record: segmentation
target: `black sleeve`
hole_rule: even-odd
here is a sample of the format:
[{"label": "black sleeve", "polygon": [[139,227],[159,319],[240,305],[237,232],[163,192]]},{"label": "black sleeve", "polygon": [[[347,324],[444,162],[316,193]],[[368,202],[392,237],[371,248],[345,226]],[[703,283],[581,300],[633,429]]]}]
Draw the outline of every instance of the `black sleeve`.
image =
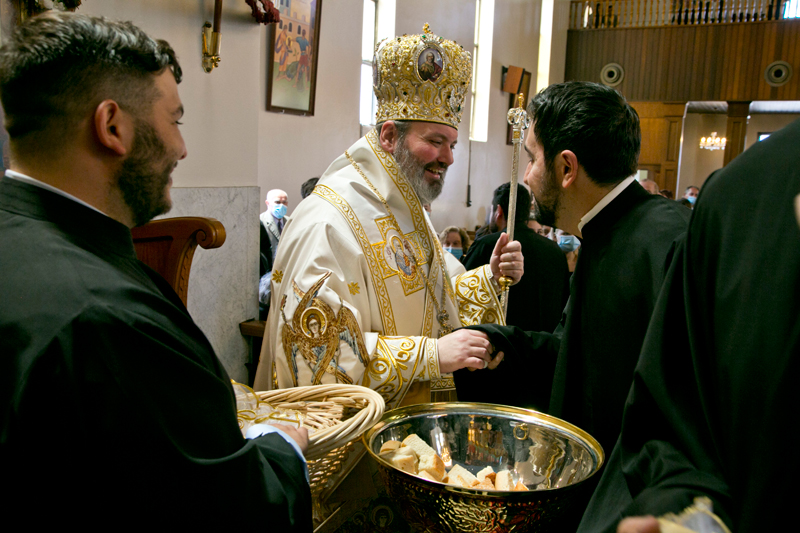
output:
[{"label": "black sleeve", "polygon": [[[258,510],[277,531],[311,531],[311,498],[301,459],[278,434],[245,441],[237,424],[235,398],[228,376],[207,341],[185,313],[164,314],[165,301],[143,295],[140,303],[154,308],[153,314],[139,315],[102,307],[88,308],[52,339],[14,391],[15,414],[7,418],[3,437],[10,440],[8,449],[15,449],[24,478],[40,484],[45,475],[58,497],[58,509],[76,509],[90,501],[98,512],[126,516],[135,511],[134,521],[149,518],[180,518],[187,524],[213,516],[237,517],[243,510]],[[42,427],[42,414],[58,415]],[[19,497],[29,498],[23,490]]]},{"label": "black sleeve", "polygon": [[560,345],[560,338],[553,334],[542,332],[526,332],[514,326],[502,326],[494,324],[486,324],[467,327],[487,334],[496,351],[504,351],[504,359],[496,369],[470,371],[465,368],[454,373],[454,377],[459,401],[491,403],[535,409],[546,412],[550,396],[555,363]]},{"label": "black sleeve", "polygon": [[494,243],[487,242],[487,239],[481,238],[472,243],[462,261],[467,271],[481,267],[489,263],[494,246]]}]

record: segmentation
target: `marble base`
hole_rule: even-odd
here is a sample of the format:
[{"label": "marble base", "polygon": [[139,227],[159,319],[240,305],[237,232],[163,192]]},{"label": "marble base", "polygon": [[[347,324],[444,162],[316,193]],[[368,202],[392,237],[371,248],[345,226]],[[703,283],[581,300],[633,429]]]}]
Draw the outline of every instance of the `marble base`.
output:
[{"label": "marble base", "polygon": [[249,342],[240,332],[238,323],[258,317],[259,241],[260,187],[192,188],[172,188],[173,209],[164,217],[199,216],[215,218],[224,224],[227,238],[221,248],[205,250],[198,246],[195,253],[190,274],[187,306],[190,314],[209,340],[232,379],[247,384],[247,370],[245,366],[250,356]]}]

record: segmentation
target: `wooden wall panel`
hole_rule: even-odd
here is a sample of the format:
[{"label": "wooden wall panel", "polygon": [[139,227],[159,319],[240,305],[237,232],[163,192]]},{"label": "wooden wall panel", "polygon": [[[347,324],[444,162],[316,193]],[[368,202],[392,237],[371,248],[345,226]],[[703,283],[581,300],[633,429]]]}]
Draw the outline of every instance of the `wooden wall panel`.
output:
[{"label": "wooden wall panel", "polygon": [[658,103],[652,102],[629,102],[639,115],[642,135],[641,150],[639,160],[639,168],[647,169],[653,173],[652,179],[658,184],[660,189],[668,189],[675,193],[677,182],[681,138],[685,111],[685,102]]},{"label": "wooden wall panel", "polygon": [[[619,63],[625,69],[625,76],[618,88],[630,101],[740,101],[763,100],[800,100],[800,19],[744,23],[591,30],[569,30],[565,80],[600,81],[601,68],[608,63]],[[794,74],[788,83],[779,88],[769,87],[764,78],[764,69],[775,60],[786,60],[793,68]]]}]

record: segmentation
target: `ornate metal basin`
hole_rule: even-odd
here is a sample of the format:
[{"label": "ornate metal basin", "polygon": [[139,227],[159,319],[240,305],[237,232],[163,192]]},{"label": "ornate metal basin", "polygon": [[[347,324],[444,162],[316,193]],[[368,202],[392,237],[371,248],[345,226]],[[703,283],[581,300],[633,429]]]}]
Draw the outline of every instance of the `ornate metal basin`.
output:
[{"label": "ornate metal basin", "polygon": [[[586,481],[598,471],[604,461],[604,453],[599,443],[586,432],[560,419],[534,411],[490,404],[468,403],[434,403],[409,406],[388,411],[363,437],[366,449],[376,461],[390,497],[398,503],[405,518],[416,531],[437,533],[470,532],[533,532],[557,530],[569,514],[576,501],[584,501],[588,487]],[[389,440],[401,440],[414,432],[436,450],[448,468],[457,463],[474,474],[489,465],[496,471],[509,469],[514,482],[521,481],[530,491],[480,491],[436,483],[399,470],[377,455],[382,444]]]}]

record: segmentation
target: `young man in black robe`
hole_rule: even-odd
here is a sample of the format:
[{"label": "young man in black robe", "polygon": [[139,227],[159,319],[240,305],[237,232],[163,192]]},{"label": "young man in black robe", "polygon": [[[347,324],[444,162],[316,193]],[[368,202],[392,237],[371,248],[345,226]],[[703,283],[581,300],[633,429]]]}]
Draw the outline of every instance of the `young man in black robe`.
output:
[{"label": "young man in black robe", "polygon": [[54,12],[30,19],[0,48],[0,92],[10,138],[11,168],[0,181],[0,380],[0,473],[5,513],[31,524],[79,522],[88,527],[112,527],[150,521],[206,525],[251,516],[275,531],[311,531],[310,494],[302,452],[307,445],[307,432],[290,429],[245,441],[237,424],[235,398],[228,375],[206,339],[167,282],[136,258],[129,230],[170,209],[171,172],[187,152],[178,125],[184,110],[176,89],[182,72],[168,43],[153,40],[132,24]]},{"label": "young man in black robe", "polygon": [[[568,82],[547,87],[532,100],[528,110],[533,121],[525,140],[525,150],[530,158],[524,178],[533,193],[535,215],[541,224],[553,226],[582,238],[580,257],[571,281],[570,298],[556,333],[528,332],[509,327],[481,326],[497,349],[506,353],[502,365],[514,366],[513,374],[529,376],[527,393],[532,397],[551,396],[547,411],[582,428],[598,440],[607,453],[614,447],[621,425],[622,411],[653,307],[671,259],[675,242],[685,233],[690,212],[657,195],[649,195],[631,176],[636,172],[640,143],[640,127],[637,113],[615,89],[586,82]],[[498,389],[506,385],[494,379],[493,371],[483,371],[485,388]]]},{"label": "young man in black robe", "polygon": [[[531,197],[525,186],[518,184],[514,239],[520,242],[528,274],[523,276],[517,284],[510,288],[506,323],[527,331],[553,331],[558,324],[569,293],[569,271],[565,255],[556,243],[538,234],[526,225],[530,214]],[[486,373],[481,372],[457,371],[455,375],[458,385],[458,397],[459,401],[484,402],[521,406],[540,410],[546,409],[549,395],[542,395],[538,400],[530,394],[527,375],[515,373],[513,365],[498,365],[492,376],[493,382],[502,382],[505,386],[489,389],[483,386]],[[495,189],[492,203],[493,211],[492,221],[499,231],[477,239],[471,246],[463,262],[468,270],[488,264],[497,241],[506,228],[510,197],[510,184],[506,183]]]},{"label": "young man in black robe", "polygon": [[699,495],[712,499],[715,513],[735,532],[790,530],[800,474],[800,455],[796,450],[799,433],[795,422],[800,401],[800,166],[800,120],[750,148],[705,183],[696,205],[684,246],[676,256],[655,309],[625,409],[621,435],[579,531],[658,532],[656,519],[631,518],[616,526],[623,516],[679,513]]}]

